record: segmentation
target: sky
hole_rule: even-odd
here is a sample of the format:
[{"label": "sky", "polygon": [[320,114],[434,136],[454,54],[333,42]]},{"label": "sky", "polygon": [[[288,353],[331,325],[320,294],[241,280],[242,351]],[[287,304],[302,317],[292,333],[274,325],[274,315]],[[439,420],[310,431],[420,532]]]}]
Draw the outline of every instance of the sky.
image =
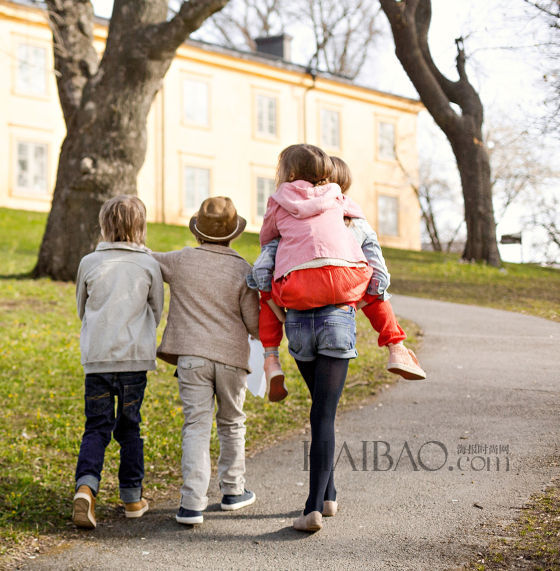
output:
[{"label": "sky", "polygon": [[[430,49],[436,65],[451,79],[456,79],[455,62],[456,53],[455,38],[464,37],[467,57],[467,71],[471,82],[479,93],[483,102],[487,124],[498,123],[506,117],[515,123],[530,123],[532,117],[542,116],[543,84],[540,52],[530,47],[542,40],[546,28],[540,20],[533,18],[522,0],[432,0],[432,19],[429,36]],[[416,93],[394,54],[394,46],[386,18],[380,13],[385,32],[375,45],[369,62],[357,80],[361,84],[385,91],[416,98]],[[419,122],[419,146],[437,155],[439,167],[456,187],[456,195],[460,192],[455,162],[448,143],[426,112]],[[539,238],[528,233],[524,238],[523,250],[517,245],[499,246],[503,261],[539,261],[539,250],[530,245]],[[293,59],[303,64],[307,61],[312,40],[303,29],[290,29]],[[526,209],[523,204],[511,208],[497,227],[497,235],[519,232]],[[560,165],[560,148],[557,141],[543,141],[543,146],[553,162]],[[460,198],[454,208],[447,208],[446,226],[454,227],[457,219],[463,217]],[[96,13],[101,16],[110,17],[113,0],[93,0]]]}]

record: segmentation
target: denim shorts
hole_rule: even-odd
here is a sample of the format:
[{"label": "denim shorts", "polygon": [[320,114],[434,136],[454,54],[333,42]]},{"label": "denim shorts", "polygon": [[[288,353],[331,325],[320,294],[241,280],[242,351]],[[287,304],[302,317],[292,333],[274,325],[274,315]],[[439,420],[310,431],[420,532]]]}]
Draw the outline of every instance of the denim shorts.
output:
[{"label": "denim shorts", "polygon": [[288,340],[288,347],[290,354],[298,361],[313,361],[319,354],[337,358],[348,359],[357,357],[357,352],[355,346],[356,337],[355,314],[355,309],[349,305],[342,308],[331,305],[309,310],[295,310],[289,309],[286,316],[285,329]]}]

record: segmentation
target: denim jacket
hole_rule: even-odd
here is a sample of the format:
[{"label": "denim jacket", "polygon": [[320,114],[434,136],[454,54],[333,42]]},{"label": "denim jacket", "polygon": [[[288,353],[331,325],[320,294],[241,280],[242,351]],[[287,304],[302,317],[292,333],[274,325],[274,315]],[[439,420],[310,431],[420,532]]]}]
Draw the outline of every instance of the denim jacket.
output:
[{"label": "denim jacket", "polygon": [[[352,218],[349,228],[356,240],[360,245],[369,265],[374,270],[367,290],[368,294],[375,296],[382,300],[386,300],[391,297],[387,290],[390,284],[390,277],[376,233],[364,218]],[[271,284],[275,266],[275,257],[280,239],[274,239],[261,247],[261,252],[254,265],[251,273],[247,275],[246,281],[250,288],[262,291],[271,291]]]}]

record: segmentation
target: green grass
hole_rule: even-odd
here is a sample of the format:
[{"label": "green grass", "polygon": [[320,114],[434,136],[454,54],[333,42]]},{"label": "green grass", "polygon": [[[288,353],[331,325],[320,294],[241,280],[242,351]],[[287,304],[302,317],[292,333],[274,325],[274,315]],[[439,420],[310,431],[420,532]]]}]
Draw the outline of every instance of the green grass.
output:
[{"label": "green grass", "polygon": [[518,568],[541,570],[560,570],[560,480],[543,492],[536,495],[528,502],[519,518],[502,531],[504,537],[499,537],[491,541],[490,545],[479,555],[481,559],[469,567],[478,571],[503,570]]},{"label": "green grass", "polygon": [[560,270],[542,267],[535,264],[516,264],[506,263],[499,269],[483,264],[460,263],[459,255],[430,252],[416,252],[387,248],[383,249],[392,277],[391,290],[396,293],[490,307],[530,314],[560,322]]},{"label": "green grass", "polygon": [[[0,391],[0,565],[13,549],[20,549],[37,536],[58,536],[68,528],[73,490],[73,474],[83,427],[83,372],[80,365],[79,344],[80,323],[76,314],[73,284],[27,278],[35,263],[46,219],[46,214],[0,209]],[[385,249],[385,255],[392,274],[392,292],[489,306],[524,312],[560,321],[560,272],[529,265],[505,265],[505,272],[482,265],[459,264],[456,256]],[[143,435],[145,439],[146,496],[160,498],[171,490],[175,495],[180,479],[180,434],[182,415],[172,367],[160,362],[156,373],[151,372],[143,410]],[[284,345],[281,357],[286,367],[289,398],[277,405],[248,395],[245,408],[247,415],[247,447],[250,454],[305,424],[309,405],[307,392]],[[382,385],[396,379],[384,371],[387,354],[376,345],[376,335],[362,315],[358,317],[358,350],[361,357],[351,363],[349,376],[342,400],[342,407],[353,406],[371,396]],[[113,441],[108,448],[98,510],[99,518],[110,517],[119,503],[117,481],[118,447]],[[163,251],[196,244],[187,228],[152,224],[148,228],[148,247]],[[245,234],[232,245],[251,262],[259,252],[257,235]],[[418,341],[419,331],[414,324],[401,320],[412,346]],[[216,433],[211,441],[214,458],[217,448]],[[165,319],[158,331],[161,336]]]},{"label": "green grass", "polygon": [[[0,372],[0,526],[0,563],[14,553],[23,549],[38,536],[57,536],[69,528],[75,464],[83,428],[83,371],[80,363],[79,340],[80,322],[76,314],[74,284],[29,279],[28,275],[34,266],[46,219],[44,214],[0,209],[0,354],[2,361]],[[142,431],[145,440],[146,496],[160,498],[170,491],[175,495],[180,481],[180,442],[182,414],[173,368],[160,361],[157,372],[150,373],[144,405]],[[247,449],[250,454],[306,424],[309,404],[307,392],[284,345],[282,352],[290,397],[278,405],[248,394],[245,407],[247,415]],[[392,382],[393,376],[384,371],[386,354],[376,346],[376,338],[363,316],[358,323],[360,360],[351,364],[348,387],[342,398],[342,406],[353,405],[370,396],[382,384]],[[111,517],[119,504],[117,475],[118,447],[113,441],[108,448],[97,512],[100,518]],[[148,229],[148,244],[152,249],[163,251],[196,244],[187,228],[153,224]],[[249,260],[254,261],[259,251],[257,235],[245,234],[233,246]],[[417,327],[405,321],[404,325],[414,345]],[[214,459],[218,448],[215,429],[211,443]],[[166,316],[157,331],[161,337]]]}]

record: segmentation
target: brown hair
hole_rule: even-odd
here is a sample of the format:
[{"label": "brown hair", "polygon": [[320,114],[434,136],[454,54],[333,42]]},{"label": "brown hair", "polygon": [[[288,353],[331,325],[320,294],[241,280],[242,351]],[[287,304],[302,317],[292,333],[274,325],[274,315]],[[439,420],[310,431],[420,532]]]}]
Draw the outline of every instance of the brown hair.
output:
[{"label": "brown hair", "polygon": [[276,181],[277,185],[286,182],[291,182],[297,180],[303,180],[311,183],[316,186],[328,183],[333,170],[333,165],[331,160],[327,154],[320,148],[309,144],[295,144],[286,148],[280,153],[276,176]]},{"label": "brown hair", "polygon": [[140,245],[144,245],[146,240],[146,208],[143,202],[135,196],[129,195],[120,195],[112,198],[105,202],[102,206],[99,215],[99,222],[101,229],[101,234],[102,240],[109,242],[132,242]]},{"label": "brown hair", "polygon": [[331,181],[339,185],[341,189],[342,193],[347,192],[350,187],[352,183],[352,178],[350,170],[347,164],[341,158],[334,156],[330,156],[331,160],[333,164],[333,173],[331,179]]}]

